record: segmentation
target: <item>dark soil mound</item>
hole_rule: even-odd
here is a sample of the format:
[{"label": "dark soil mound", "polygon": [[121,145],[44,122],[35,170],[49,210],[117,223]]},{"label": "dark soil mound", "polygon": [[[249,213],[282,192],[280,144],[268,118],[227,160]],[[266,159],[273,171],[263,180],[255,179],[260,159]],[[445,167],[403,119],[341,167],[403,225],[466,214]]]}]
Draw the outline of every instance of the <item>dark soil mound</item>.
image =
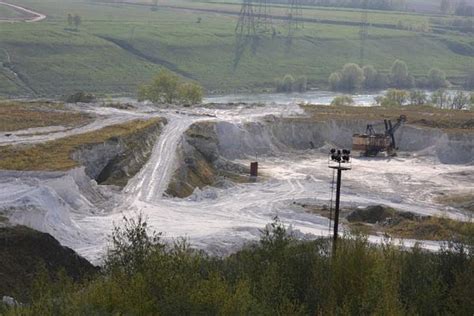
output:
[{"label": "dark soil mound", "polygon": [[0,227],[0,298],[5,295],[12,296],[18,300],[24,302],[28,301],[30,289],[36,273],[40,264],[43,263],[50,274],[52,278],[56,277],[57,272],[64,269],[68,276],[75,280],[79,280],[88,275],[96,272],[98,270],[92,264],[69,248],[60,245],[60,243],[50,235],[46,233],[39,232],[24,226]]}]

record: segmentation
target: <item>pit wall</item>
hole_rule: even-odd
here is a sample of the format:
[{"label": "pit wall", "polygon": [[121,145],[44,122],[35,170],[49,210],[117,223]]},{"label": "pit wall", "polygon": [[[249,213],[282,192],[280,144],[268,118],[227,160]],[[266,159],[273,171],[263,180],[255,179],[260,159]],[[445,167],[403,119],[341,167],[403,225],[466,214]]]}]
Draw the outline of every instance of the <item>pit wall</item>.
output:
[{"label": "pit wall", "polygon": [[[347,148],[352,148],[352,134],[364,132],[368,121],[356,120],[343,120],[317,121],[301,118],[278,118],[271,116],[260,121],[241,123],[235,123],[223,121],[216,121],[198,122],[192,125],[185,134],[179,149],[178,168],[173,177],[167,193],[172,196],[184,197],[190,195],[196,187],[202,188],[207,185],[213,185],[223,178],[238,179],[244,179],[249,172],[247,166],[237,165],[231,161],[238,159],[243,159],[260,155],[275,155],[284,152],[313,149],[328,151],[330,147]],[[396,141],[400,151],[410,153],[414,155],[432,157],[443,163],[452,164],[469,164],[473,162],[474,152],[474,133],[447,133],[439,129],[423,128],[408,125],[404,125],[396,132]]]},{"label": "pit wall", "polygon": [[[196,140],[188,136],[188,143],[197,148],[197,150],[213,157],[221,157],[230,160],[259,155],[270,155],[293,150],[317,149],[326,146],[336,146],[342,148],[351,148],[353,134],[365,131],[368,121],[350,120],[312,121],[308,119],[297,119],[268,117],[261,121],[239,124],[222,121],[218,122],[206,122],[204,127],[203,123],[197,123],[191,128],[201,125],[200,130],[205,129],[211,130],[214,136],[210,144]],[[415,153],[421,153],[438,158],[442,163],[461,164],[473,163],[474,153],[474,133],[447,133],[439,129],[423,128],[404,124],[396,133],[396,141],[400,151]]]},{"label": "pit wall", "polygon": [[85,168],[85,173],[100,184],[111,184],[123,187],[131,177],[138,173],[150,157],[154,146],[159,137],[165,122],[165,120],[145,128],[126,136],[118,137],[113,137],[102,143],[84,145],[72,154],[72,158]]}]

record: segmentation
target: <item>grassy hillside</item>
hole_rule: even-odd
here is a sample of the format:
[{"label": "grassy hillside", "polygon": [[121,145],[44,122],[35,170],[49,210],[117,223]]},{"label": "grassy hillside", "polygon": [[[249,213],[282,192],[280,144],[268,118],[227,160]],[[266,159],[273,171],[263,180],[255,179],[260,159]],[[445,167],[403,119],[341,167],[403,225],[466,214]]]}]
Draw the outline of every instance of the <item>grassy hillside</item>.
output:
[{"label": "grassy hillside", "polygon": [[[290,46],[287,37],[287,24],[283,18],[287,9],[277,6],[272,7],[277,36],[262,34],[254,52],[247,48],[234,69],[235,49],[234,30],[240,5],[229,3],[209,3],[194,1],[164,1],[156,12],[146,5],[126,4],[111,4],[87,1],[53,0],[11,0],[12,3],[19,4],[48,15],[47,19],[39,23],[4,24],[0,32],[0,59],[3,63],[0,73],[0,94],[9,96],[30,95],[64,95],[80,89],[93,92],[130,94],[135,92],[137,85],[149,80],[160,68],[165,67],[187,78],[199,81],[210,91],[233,91],[243,89],[256,89],[271,86],[275,77],[281,77],[287,73],[306,76],[312,86],[324,86],[330,73],[340,68],[345,62],[358,62],[360,45],[357,23],[360,19],[360,11],[328,8],[307,8],[303,9],[304,28],[297,31]],[[423,75],[432,67],[438,67],[454,79],[462,77],[467,69],[474,65],[474,38],[448,30],[439,35],[439,23],[449,23],[449,17],[437,17],[436,33],[430,30],[432,19],[427,15],[371,11],[368,16],[371,24],[366,50],[366,61],[386,71],[396,58],[405,60],[416,77]],[[67,13],[80,14],[83,22],[78,31],[68,29],[66,19]],[[202,23],[196,23],[199,17]]]}]

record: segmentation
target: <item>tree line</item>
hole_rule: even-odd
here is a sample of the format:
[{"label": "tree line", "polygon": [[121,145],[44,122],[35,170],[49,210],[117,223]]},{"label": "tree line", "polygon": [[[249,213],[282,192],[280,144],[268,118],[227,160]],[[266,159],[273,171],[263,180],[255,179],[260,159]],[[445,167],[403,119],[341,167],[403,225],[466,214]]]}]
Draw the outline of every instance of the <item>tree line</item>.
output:
[{"label": "tree line", "polygon": [[474,311],[472,296],[474,284],[473,240],[450,243],[437,252],[425,251],[416,246],[410,250],[395,246],[388,241],[380,245],[371,244],[363,235],[346,236],[339,241],[336,255],[332,253],[330,239],[323,238],[312,241],[300,241],[277,219],[262,230],[260,240],[227,257],[213,257],[192,249],[185,240],[176,240],[173,246],[162,243],[161,235],[150,232],[145,221],[140,216],[135,220],[125,219],[124,225],[113,232],[112,243],[101,272],[82,282],[75,282],[62,274],[53,278],[40,269],[32,289],[31,300],[22,306],[10,307],[0,304],[0,313],[6,315],[409,315],[472,315]]},{"label": "tree line", "polygon": [[[446,74],[441,70],[437,68],[431,68],[428,72],[426,76],[417,79],[409,72],[407,64],[401,60],[396,60],[392,65],[388,74],[383,73],[379,71],[372,65],[368,65],[361,67],[354,63],[347,63],[342,69],[331,74],[328,79],[330,88],[335,91],[354,91],[362,89],[373,90],[389,88],[404,89],[410,89],[416,87],[434,90],[442,88],[446,88],[450,86],[450,82],[446,78]],[[464,85],[467,90],[472,90],[474,86],[474,71],[471,71],[466,77]]]}]

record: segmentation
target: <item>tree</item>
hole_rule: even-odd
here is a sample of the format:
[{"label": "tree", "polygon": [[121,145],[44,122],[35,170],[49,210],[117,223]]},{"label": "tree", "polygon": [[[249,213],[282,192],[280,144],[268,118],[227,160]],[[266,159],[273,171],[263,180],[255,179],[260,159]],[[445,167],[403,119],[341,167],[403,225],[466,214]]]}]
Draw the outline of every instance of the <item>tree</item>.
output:
[{"label": "tree", "polygon": [[345,95],[341,95],[343,96],[336,96],[332,101],[330,105],[333,106],[350,106],[354,105],[354,101],[351,96]]},{"label": "tree", "polygon": [[448,0],[441,0],[440,7],[440,9],[441,13],[446,14],[450,12],[451,6],[450,1]]},{"label": "tree", "polygon": [[470,95],[467,94],[462,91],[457,91],[455,95],[453,96],[451,105],[451,109],[455,109],[460,110],[470,103]]},{"label": "tree", "polygon": [[340,88],[344,90],[351,91],[358,89],[361,87],[364,81],[364,74],[362,70],[358,65],[353,63],[349,63],[344,66],[341,73],[342,74],[340,82]]},{"label": "tree", "polygon": [[429,70],[428,76],[427,83],[430,88],[433,89],[446,88],[449,84],[447,80],[446,81],[446,76],[444,72],[441,70],[437,68],[433,68]]},{"label": "tree", "polygon": [[139,90],[138,96],[140,101],[147,100],[156,103],[166,103],[170,104],[174,102],[178,97],[179,77],[172,73],[167,70],[162,70],[153,80],[151,84],[147,85],[141,86]]},{"label": "tree", "polygon": [[386,92],[385,97],[388,102],[386,105],[390,105],[392,104],[400,106],[407,102],[409,95],[408,91],[402,90],[394,89],[390,89]]},{"label": "tree", "polygon": [[184,83],[179,85],[178,89],[179,93],[179,98],[182,103],[193,104],[197,104],[202,102],[203,93],[202,88],[202,87],[196,84],[190,83]]},{"label": "tree", "polygon": [[73,16],[69,13],[67,17],[67,20],[68,26],[72,28],[74,21],[74,20]]},{"label": "tree", "polygon": [[425,92],[421,90],[412,90],[410,93],[410,103],[413,105],[422,105],[426,103],[427,101],[427,96]]},{"label": "tree", "polygon": [[377,70],[371,65],[367,65],[363,67],[364,81],[364,87],[367,89],[375,89],[380,87],[379,76]]},{"label": "tree", "polygon": [[289,93],[293,91],[293,87],[295,82],[295,80],[293,76],[289,74],[288,74],[286,75],[285,75],[282,82],[283,84],[283,88],[282,88],[284,92],[288,92]]},{"label": "tree", "polygon": [[294,89],[292,90],[295,90],[299,92],[303,92],[307,91],[307,80],[306,76],[299,76],[295,81],[294,85]]},{"label": "tree", "polygon": [[73,21],[74,25],[76,29],[77,30],[81,24],[82,23],[81,18],[80,16],[76,14],[75,16],[74,14]]},{"label": "tree", "polygon": [[474,69],[470,71],[469,71],[466,77],[464,84],[464,88],[468,90],[474,90]]},{"label": "tree", "polygon": [[414,78],[409,74],[408,69],[408,68],[405,62],[400,60],[396,60],[391,67],[390,76],[391,85],[396,88],[409,88],[413,86],[414,84]]},{"label": "tree", "polygon": [[150,84],[143,85],[139,87],[138,98],[141,101],[148,100],[154,103],[161,103],[170,104],[177,102],[188,104],[196,104],[202,102],[203,90],[201,86],[197,84],[181,82],[178,76],[167,70],[162,70],[152,81]]},{"label": "tree", "polygon": [[431,103],[436,106],[440,108],[447,108],[449,103],[451,99],[448,93],[443,89],[438,89],[438,90],[434,92],[431,96]]},{"label": "tree", "polygon": [[338,90],[340,86],[339,85],[341,80],[341,76],[339,72],[335,72],[330,75],[329,79],[328,79],[331,90]]}]

